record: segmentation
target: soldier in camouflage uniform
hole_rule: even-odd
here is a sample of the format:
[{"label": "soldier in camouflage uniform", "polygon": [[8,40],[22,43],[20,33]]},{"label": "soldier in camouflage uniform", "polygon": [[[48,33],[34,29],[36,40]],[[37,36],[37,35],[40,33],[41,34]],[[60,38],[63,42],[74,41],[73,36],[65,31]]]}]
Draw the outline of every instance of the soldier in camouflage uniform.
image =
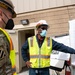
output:
[{"label": "soldier in camouflage uniform", "polygon": [[[4,32],[6,32],[3,30],[8,29],[10,30],[13,29],[14,25],[14,23],[12,19],[13,18],[17,17],[16,16],[16,12],[15,14],[13,3],[12,4],[11,0],[0,0],[0,75],[16,75],[16,71],[14,65],[13,68],[15,69],[12,69],[12,65],[10,57],[10,43],[7,38]],[[14,58],[13,57],[13,59],[14,59]]]}]

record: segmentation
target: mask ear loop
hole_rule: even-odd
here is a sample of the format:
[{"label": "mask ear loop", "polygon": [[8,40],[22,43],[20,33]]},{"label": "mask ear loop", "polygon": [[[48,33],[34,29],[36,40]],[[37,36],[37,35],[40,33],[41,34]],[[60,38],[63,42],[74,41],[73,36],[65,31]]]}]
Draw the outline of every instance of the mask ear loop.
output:
[{"label": "mask ear loop", "polygon": [[[9,19],[5,13],[3,11],[3,13],[7,18],[8,19]],[[5,24],[6,26],[6,22],[2,19],[2,20]]]},{"label": "mask ear loop", "polygon": [[8,19],[9,19],[5,13],[3,11],[3,13],[7,18]]},{"label": "mask ear loop", "polygon": [[2,18],[2,20],[6,25],[6,23]]}]

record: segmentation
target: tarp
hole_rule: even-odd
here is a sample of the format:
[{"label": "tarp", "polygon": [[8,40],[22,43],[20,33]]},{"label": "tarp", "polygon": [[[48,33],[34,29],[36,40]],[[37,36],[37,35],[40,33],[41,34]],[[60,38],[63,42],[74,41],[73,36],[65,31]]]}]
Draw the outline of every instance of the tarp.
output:
[{"label": "tarp", "polygon": [[[65,60],[69,60],[70,58],[70,54],[69,53],[65,53],[57,51],[53,51],[50,58],[50,64],[51,66],[59,68],[63,68],[65,61]],[[67,36],[65,36],[54,38],[53,39],[58,42],[65,44],[66,46],[70,46],[69,41],[69,35]],[[65,42],[65,40],[66,40],[66,41]]]},{"label": "tarp", "polygon": [[[75,18],[74,20],[70,20],[69,23],[69,31],[70,39],[70,43],[71,47],[75,49]],[[75,54],[72,54],[71,57],[71,65],[75,66]]]}]

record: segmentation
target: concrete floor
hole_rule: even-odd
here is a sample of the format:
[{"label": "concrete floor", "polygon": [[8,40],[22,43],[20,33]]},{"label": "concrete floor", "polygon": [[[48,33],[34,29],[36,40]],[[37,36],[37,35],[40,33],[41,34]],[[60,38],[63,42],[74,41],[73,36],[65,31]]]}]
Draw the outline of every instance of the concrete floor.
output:
[{"label": "concrete floor", "polygon": [[18,74],[19,75],[28,75],[28,71],[24,71]]},{"label": "concrete floor", "polygon": [[20,73],[17,74],[20,75],[28,75],[29,73],[27,68],[25,66]]}]

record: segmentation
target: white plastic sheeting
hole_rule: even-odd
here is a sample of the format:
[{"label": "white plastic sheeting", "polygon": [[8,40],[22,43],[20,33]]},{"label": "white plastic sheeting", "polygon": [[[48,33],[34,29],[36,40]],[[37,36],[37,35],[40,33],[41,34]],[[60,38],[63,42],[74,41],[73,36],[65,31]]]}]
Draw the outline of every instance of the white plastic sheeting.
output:
[{"label": "white plastic sheeting", "polygon": [[[55,52],[53,51],[52,55],[51,53],[50,64],[51,66],[59,68],[63,68],[65,61],[65,60],[69,60],[70,56],[70,55],[71,54],[67,53],[56,51]],[[70,46],[69,41],[69,34],[68,36],[64,36],[55,38],[53,38],[54,40],[60,43],[62,43],[67,46]]]},{"label": "white plastic sheeting", "polygon": [[[70,41],[70,46],[75,49],[75,19],[70,21],[69,22],[69,29]],[[73,55],[71,55],[71,64],[75,66],[75,54]]]}]

